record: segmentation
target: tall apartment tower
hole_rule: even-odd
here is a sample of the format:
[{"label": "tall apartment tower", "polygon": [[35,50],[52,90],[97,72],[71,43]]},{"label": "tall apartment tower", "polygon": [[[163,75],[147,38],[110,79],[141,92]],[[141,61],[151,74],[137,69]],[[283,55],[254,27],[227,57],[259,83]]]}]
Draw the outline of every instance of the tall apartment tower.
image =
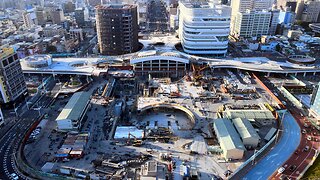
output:
[{"label": "tall apartment tower", "polygon": [[34,10],[35,9],[31,9],[26,11],[23,13],[23,21],[25,26],[29,28],[30,28],[35,25],[38,25],[38,22],[36,14]]},{"label": "tall apartment tower", "polygon": [[53,24],[60,24],[63,20],[64,22],[64,14],[62,9],[58,8],[52,8],[50,11],[50,19],[51,19]]},{"label": "tall apartment tower", "polygon": [[101,54],[106,55],[118,55],[127,53],[131,53],[137,51],[139,47],[138,36],[138,26],[137,7],[136,5],[122,4],[112,4],[108,5],[101,5],[96,7],[96,24],[98,39],[98,43]]},{"label": "tall apartment tower", "polygon": [[67,2],[66,1],[63,5],[63,9],[64,13],[70,13],[74,12],[76,8],[76,4],[71,1]]},{"label": "tall apartment tower", "polygon": [[270,12],[271,12],[271,17],[269,29],[269,33],[267,34],[271,35],[275,35],[277,28],[278,25],[280,20],[279,21],[280,11],[281,10],[273,8]]},{"label": "tall apartment tower", "polygon": [[1,93],[0,98],[0,102],[3,103],[8,103],[13,102],[19,98],[21,96],[26,93],[27,93],[27,89],[24,77],[18,57],[19,56],[15,53],[13,48],[2,48],[0,51],[0,91]]},{"label": "tall apartment tower", "polygon": [[[251,12],[248,14],[252,14],[253,12],[257,15],[259,11],[266,10],[270,10],[272,6],[272,0],[232,0],[231,3],[232,12],[231,13],[231,22],[230,24],[231,32],[230,34],[234,36],[236,35],[236,31],[235,27],[237,26],[238,27],[242,25],[240,24],[235,24],[238,23],[242,23],[242,21],[236,18],[238,17],[242,17],[242,15],[238,13],[245,13],[244,17],[247,17],[248,15],[247,9],[248,11],[249,9]],[[252,11],[250,10],[254,10],[255,11]]]},{"label": "tall apartment tower", "polygon": [[320,10],[320,0],[298,0],[297,4],[296,13],[296,18],[297,20],[301,20],[305,22],[317,22],[319,16]]},{"label": "tall apartment tower", "polygon": [[46,12],[45,13],[44,8],[38,7],[37,7],[35,12],[38,23],[38,25],[42,25],[46,24],[47,19]]},{"label": "tall apartment tower", "polygon": [[263,35],[267,35],[269,32],[269,27],[271,19],[271,15],[272,15],[270,11],[262,10],[264,11],[247,10],[246,12],[242,13],[239,12],[236,18],[235,27],[233,36],[238,39],[240,39],[240,37],[248,37],[246,38],[253,37],[257,37]]},{"label": "tall apartment tower", "polygon": [[179,37],[181,40],[181,44],[185,52],[191,54],[205,54],[219,56],[225,56],[227,52],[228,44],[228,37],[230,30],[230,16],[231,10],[229,6],[210,4],[203,2],[179,2]]},{"label": "tall apartment tower", "polygon": [[147,27],[146,25],[147,30],[152,31],[164,31],[169,30],[168,21],[169,23],[169,15],[167,9],[168,9],[166,5],[165,1],[161,0],[149,0],[146,8],[147,12],[146,18],[147,22]]},{"label": "tall apartment tower", "polygon": [[297,5],[297,0],[277,0],[277,4],[276,4],[278,9],[282,10],[286,10],[286,7],[290,7],[291,9],[291,11],[295,12]]},{"label": "tall apartment tower", "polygon": [[88,21],[89,16],[89,12],[87,12],[87,8],[86,10],[83,6],[83,8],[79,8],[75,10],[75,16],[76,22],[79,27],[84,27],[86,24],[87,19]]}]

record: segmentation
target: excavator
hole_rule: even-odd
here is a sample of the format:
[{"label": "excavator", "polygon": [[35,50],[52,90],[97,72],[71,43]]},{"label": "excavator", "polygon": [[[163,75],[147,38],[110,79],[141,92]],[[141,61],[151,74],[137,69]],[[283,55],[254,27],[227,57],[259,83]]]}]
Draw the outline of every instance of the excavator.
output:
[{"label": "excavator", "polygon": [[[140,147],[142,144],[142,140],[139,140],[135,137],[137,136],[135,136],[129,132],[128,134],[128,138],[127,143],[128,145],[131,144],[136,147]],[[133,142],[131,142],[130,136],[134,138]]]},{"label": "excavator", "polygon": [[200,73],[209,67],[208,65],[200,66],[196,67],[193,63],[192,65],[193,74],[192,72],[193,80],[195,82],[196,82],[202,79],[203,75]]}]

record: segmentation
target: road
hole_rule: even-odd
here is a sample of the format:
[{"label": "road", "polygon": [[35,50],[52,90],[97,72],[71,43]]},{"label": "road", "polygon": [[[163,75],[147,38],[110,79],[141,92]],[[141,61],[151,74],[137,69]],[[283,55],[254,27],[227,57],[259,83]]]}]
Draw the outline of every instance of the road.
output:
[{"label": "road", "polygon": [[256,166],[249,171],[243,178],[243,179],[247,179],[249,180],[253,179],[258,180],[264,180],[269,178],[279,167],[284,162],[290,157],[290,155],[294,153],[299,144],[300,134],[300,128],[294,118],[291,114],[287,112],[282,122],[284,127],[281,138],[280,138],[278,143],[277,144],[264,158],[260,160]]},{"label": "road", "polygon": [[[20,139],[23,138],[24,133],[27,129],[31,127],[32,125],[37,119],[39,115],[39,111],[38,110],[34,110],[32,109],[28,110],[24,109],[24,113],[23,114],[18,120],[14,126],[5,134],[1,137],[0,142],[0,163],[1,161],[0,170],[0,179],[10,179],[10,174],[15,173],[19,175],[20,179],[26,179],[26,177],[25,176],[18,173],[14,164],[14,160],[16,151],[17,151]],[[45,106],[49,104],[52,99],[52,97],[51,97],[46,96],[41,99],[39,103],[43,106]],[[44,111],[43,110],[39,110],[43,115]],[[20,106],[25,108],[25,105]]]},{"label": "road", "polygon": [[[12,172],[18,174],[15,169],[14,162],[13,164],[14,160],[15,152],[17,151],[18,145],[19,140],[23,137],[23,133],[30,127],[38,115],[38,112],[37,112],[33,110],[28,110],[23,116],[28,118],[20,118],[17,123],[13,126],[11,130],[9,131],[1,138],[0,143],[1,148],[0,151],[0,160],[1,164],[0,171],[0,179],[10,179],[9,176]],[[22,178],[22,176],[19,177]]]},{"label": "road", "polygon": [[[301,139],[300,144],[296,153],[292,154],[290,158],[284,163],[283,163],[282,167],[285,167],[286,169],[283,173],[284,175],[280,174],[276,172],[269,178],[272,179],[280,179],[281,175],[283,178],[284,176],[288,177],[292,179],[297,179],[300,174],[309,163],[310,163],[316,152],[315,151],[317,148],[318,150],[320,146],[319,142],[315,142],[314,139],[318,139],[319,141],[319,133],[316,129],[311,127],[311,123],[306,121],[305,117],[301,117],[299,112],[300,111],[296,109],[294,112],[292,112],[293,115],[299,124],[301,128],[306,130],[306,133],[303,133]],[[307,146],[311,148],[307,151],[303,151],[303,149]],[[307,140],[308,135],[309,136],[313,137],[311,141]],[[304,127],[304,126],[305,121],[309,127]],[[291,166],[296,166],[296,168],[294,169],[290,169]]]}]

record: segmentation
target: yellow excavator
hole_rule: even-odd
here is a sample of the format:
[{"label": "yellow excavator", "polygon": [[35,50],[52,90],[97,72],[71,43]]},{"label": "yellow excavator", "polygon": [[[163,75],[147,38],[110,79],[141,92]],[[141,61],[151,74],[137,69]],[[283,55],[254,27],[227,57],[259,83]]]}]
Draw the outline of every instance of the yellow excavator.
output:
[{"label": "yellow excavator", "polygon": [[196,67],[193,63],[192,65],[192,68],[193,72],[192,77],[193,75],[193,81],[197,82],[198,81],[202,79],[203,75],[200,73],[209,67],[208,65],[200,66]]},{"label": "yellow excavator", "polygon": [[[137,136],[135,136],[129,132],[128,134],[128,138],[127,143],[128,145],[132,144],[133,146],[140,147],[142,144],[142,140],[139,140],[135,137]],[[134,138],[133,142],[131,142],[130,136]]]}]

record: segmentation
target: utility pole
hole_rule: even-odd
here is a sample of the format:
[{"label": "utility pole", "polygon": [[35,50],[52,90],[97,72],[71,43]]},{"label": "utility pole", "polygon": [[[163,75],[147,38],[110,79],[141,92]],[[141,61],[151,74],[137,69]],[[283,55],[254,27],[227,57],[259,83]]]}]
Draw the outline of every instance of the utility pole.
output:
[{"label": "utility pole", "polygon": [[253,166],[255,162],[256,154],[257,150],[255,148],[254,153],[252,162],[252,166]]},{"label": "utility pole", "polygon": [[17,108],[16,107],[16,103],[14,103],[13,106],[14,106],[14,110],[16,117],[18,117]]}]

